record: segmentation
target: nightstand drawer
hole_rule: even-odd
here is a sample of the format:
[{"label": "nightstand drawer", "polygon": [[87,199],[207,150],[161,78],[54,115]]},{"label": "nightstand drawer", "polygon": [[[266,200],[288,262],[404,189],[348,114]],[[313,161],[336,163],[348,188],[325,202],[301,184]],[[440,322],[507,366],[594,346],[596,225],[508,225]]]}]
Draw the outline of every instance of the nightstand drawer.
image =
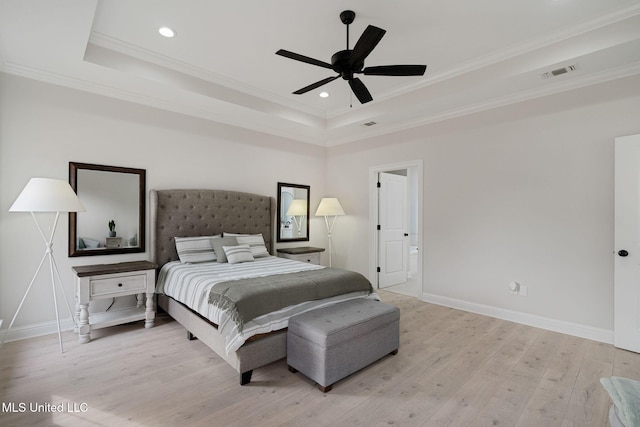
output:
[{"label": "nightstand drawer", "polygon": [[320,264],[320,253],[309,253],[305,254],[300,254],[292,255],[288,254],[287,258],[299,261],[304,262],[315,264]]},{"label": "nightstand drawer", "polygon": [[307,247],[283,248],[277,249],[277,254],[279,257],[286,258],[302,262],[305,262],[320,265],[321,261],[321,254],[324,250],[324,248],[311,247],[305,246]]},{"label": "nightstand drawer", "polygon": [[123,293],[128,295],[135,291],[139,291],[141,293],[146,292],[147,285],[146,274],[138,274],[136,275],[131,275],[90,280],[90,295],[92,298],[99,297],[107,297]]}]

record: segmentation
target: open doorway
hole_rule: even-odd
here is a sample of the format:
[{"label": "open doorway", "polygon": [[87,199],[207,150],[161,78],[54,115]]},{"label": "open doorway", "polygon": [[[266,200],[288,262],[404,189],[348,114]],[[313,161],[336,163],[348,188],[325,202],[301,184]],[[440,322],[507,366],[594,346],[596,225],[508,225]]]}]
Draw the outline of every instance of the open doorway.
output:
[{"label": "open doorway", "polygon": [[370,167],[370,212],[371,224],[370,269],[370,277],[375,288],[387,290],[419,298],[422,298],[422,254],[420,237],[422,228],[422,188],[423,164],[422,159],[403,163]]}]

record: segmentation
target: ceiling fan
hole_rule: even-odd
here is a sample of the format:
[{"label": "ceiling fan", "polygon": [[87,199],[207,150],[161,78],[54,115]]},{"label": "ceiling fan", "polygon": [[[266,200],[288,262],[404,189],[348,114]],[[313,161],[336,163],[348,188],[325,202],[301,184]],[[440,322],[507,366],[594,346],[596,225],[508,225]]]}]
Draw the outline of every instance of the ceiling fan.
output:
[{"label": "ceiling fan", "polygon": [[330,64],[319,60],[282,49],[278,50],[276,54],[287,58],[334,70],[338,75],[326,78],[293,92],[298,95],[303,94],[326,84],[340,77],[347,80],[353,92],[362,104],[372,101],[372,96],[362,81],[353,74],[388,76],[420,76],[425,73],[426,65],[389,65],[364,67],[364,61],[380,41],[387,31],[369,24],[356,43],[353,49],[349,49],[349,25],[354,21],[356,13],[348,9],[340,14],[341,21],[347,26],[346,41],[347,46],[346,50],[338,51],[332,56]]}]

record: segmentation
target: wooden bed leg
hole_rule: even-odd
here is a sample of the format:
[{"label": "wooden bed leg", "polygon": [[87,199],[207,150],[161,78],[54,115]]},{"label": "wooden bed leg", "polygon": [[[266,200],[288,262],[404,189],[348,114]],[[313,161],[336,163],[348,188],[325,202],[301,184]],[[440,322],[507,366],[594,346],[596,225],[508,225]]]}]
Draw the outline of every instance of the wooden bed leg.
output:
[{"label": "wooden bed leg", "polygon": [[293,373],[297,373],[298,371],[298,370],[289,365],[288,366],[288,370]]},{"label": "wooden bed leg", "polygon": [[240,385],[245,385],[250,383],[253,370],[250,370],[242,373],[241,372],[240,381]]},{"label": "wooden bed leg", "polygon": [[397,355],[398,353],[398,349],[396,349],[389,354],[393,355]]},{"label": "wooden bed leg", "polygon": [[320,391],[324,393],[329,393],[327,392],[331,391],[333,384],[326,386],[326,387],[319,384],[317,384]]},{"label": "wooden bed leg", "polygon": [[197,337],[193,335],[190,331],[187,331],[187,338],[189,341],[197,339]]}]

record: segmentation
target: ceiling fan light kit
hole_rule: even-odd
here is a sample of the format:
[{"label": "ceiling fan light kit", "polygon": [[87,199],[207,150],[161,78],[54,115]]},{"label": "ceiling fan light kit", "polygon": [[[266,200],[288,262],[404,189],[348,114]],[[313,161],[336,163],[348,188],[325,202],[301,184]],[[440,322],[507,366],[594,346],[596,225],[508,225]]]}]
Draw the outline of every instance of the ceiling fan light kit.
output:
[{"label": "ceiling fan light kit", "polygon": [[349,49],[349,25],[354,21],[356,13],[347,9],[340,14],[340,21],[347,26],[346,33],[346,49],[339,51],[332,55],[330,63],[322,61],[282,49],[278,50],[275,54],[291,59],[332,70],[339,74],[317,81],[292,93],[298,95],[306,93],[341,77],[348,82],[353,92],[362,104],[372,101],[373,99],[368,89],[358,77],[354,77],[355,74],[386,76],[423,76],[426,70],[426,65],[388,65],[368,67],[364,67],[364,61],[377,45],[385,34],[385,30],[371,25],[367,27],[356,43],[353,49]]}]

